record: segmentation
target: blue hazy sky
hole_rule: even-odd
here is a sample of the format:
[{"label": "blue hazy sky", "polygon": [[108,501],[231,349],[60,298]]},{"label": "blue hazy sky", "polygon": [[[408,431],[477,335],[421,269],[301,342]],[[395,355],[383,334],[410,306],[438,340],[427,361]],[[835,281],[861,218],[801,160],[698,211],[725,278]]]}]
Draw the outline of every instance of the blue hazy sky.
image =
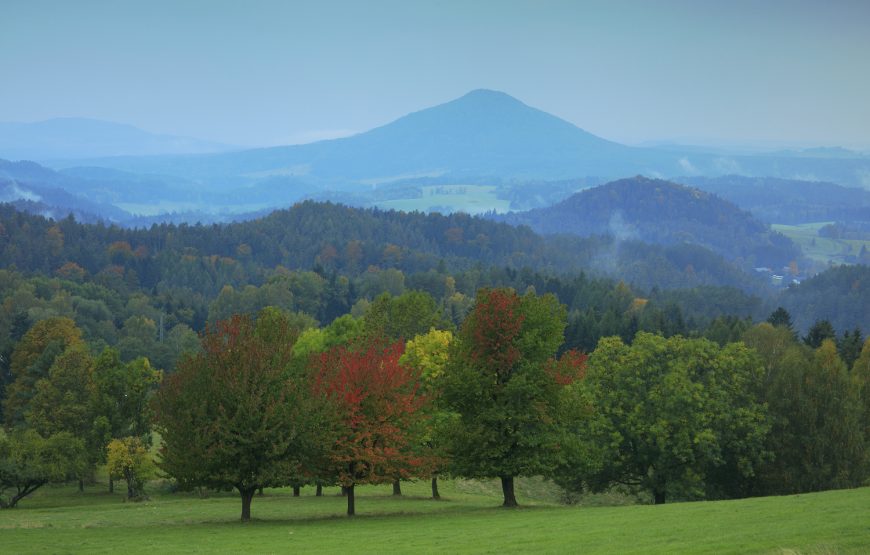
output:
[{"label": "blue hazy sky", "polygon": [[33,121],[62,116],[79,116],[129,123],[147,130],[246,145],[298,143],[364,131],[410,112],[453,99],[475,88],[498,89],[608,139],[632,143],[666,140],[727,144],[840,145],[870,149],[870,0],[646,1],[347,1],[79,1],[0,0],[0,121]]}]

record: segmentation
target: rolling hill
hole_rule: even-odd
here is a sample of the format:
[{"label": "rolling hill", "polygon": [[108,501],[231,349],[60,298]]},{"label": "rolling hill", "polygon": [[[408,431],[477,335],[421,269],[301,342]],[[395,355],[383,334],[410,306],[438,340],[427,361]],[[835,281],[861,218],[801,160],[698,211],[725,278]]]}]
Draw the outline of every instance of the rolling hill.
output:
[{"label": "rolling hill", "polygon": [[662,245],[691,244],[705,247],[745,266],[762,266],[779,267],[801,257],[800,249],[785,237],[775,232],[747,212],[712,194],[671,182],[639,177],[620,180],[580,192],[551,207],[497,216],[493,219],[514,224],[525,224],[541,234],[606,235],[621,239],[636,239]]},{"label": "rolling hill", "polygon": [[703,177],[677,177],[675,181],[713,193],[749,211],[758,218],[768,223],[797,224],[828,221],[870,221],[870,191],[861,188],[847,187],[828,182],[784,179],[765,177],[748,177],[736,175],[730,175],[715,178]]}]

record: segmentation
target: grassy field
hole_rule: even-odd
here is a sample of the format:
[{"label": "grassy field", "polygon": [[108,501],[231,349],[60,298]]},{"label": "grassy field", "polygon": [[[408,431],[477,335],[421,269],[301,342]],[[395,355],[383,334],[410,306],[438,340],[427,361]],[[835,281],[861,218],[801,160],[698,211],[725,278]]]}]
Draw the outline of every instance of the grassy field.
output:
[{"label": "grassy field", "polygon": [[380,208],[407,211],[427,211],[449,207],[451,211],[461,211],[471,214],[476,214],[491,210],[499,212],[505,212],[509,209],[510,201],[497,198],[495,186],[470,185],[457,185],[422,186],[423,194],[421,198],[402,199],[383,201],[374,204]]},{"label": "grassy field", "polygon": [[870,553],[870,488],[804,495],[717,502],[677,503],[660,506],[562,506],[555,503],[552,490],[530,499],[529,492],[541,490],[541,483],[519,484],[520,509],[500,509],[497,484],[457,481],[442,483],[443,501],[428,500],[427,483],[404,484],[405,496],[391,497],[389,486],[359,488],[356,518],[344,518],[345,503],[334,488],[326,488],[324,497],[314,497],[312,488],[304,488],[302,497],[294,498],[286,490],[267,490],[264,496],[254,498],[251,523],[239,522],[240,503],[236,496],[216,493],[205,499],[192,494],[152,494],[152,501],[130,504],[94,485],[81,494],[73,486],[46,488],[21,502],[19,508],[0,512],[0,544],[4,553],[165,553],[188,552],[213,553],[408,553],[413,552],[488,553],[525,552],[582,553]]},{"label": "grassy field", "polygon": [[846,262],[846,256],[855,256],[859,254],[863,245],[870,249],[870,241],[822,238],[818,236],[818,230],[825,225],[832,222],[818,222],[796,225],[773,224],[771,228],[785,235],[797,243],[808,258],[826,265],[830,263],[842,264]]}]

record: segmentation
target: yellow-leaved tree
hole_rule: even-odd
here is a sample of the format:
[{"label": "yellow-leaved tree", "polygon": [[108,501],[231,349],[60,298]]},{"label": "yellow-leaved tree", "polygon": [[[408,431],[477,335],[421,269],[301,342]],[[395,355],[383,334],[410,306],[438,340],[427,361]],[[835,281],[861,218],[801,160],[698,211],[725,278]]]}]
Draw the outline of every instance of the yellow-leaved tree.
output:
[{"label": "yellow-leaved tree", "polygon": [[107,446],[107,468],[112,478],[125,480],[127,484],[127,500],[142,500],[147,499],[144,489],[145,481],[154,476],[156,467],[146,446],[139,437],[127,437],[120,439],[113,439]]}]

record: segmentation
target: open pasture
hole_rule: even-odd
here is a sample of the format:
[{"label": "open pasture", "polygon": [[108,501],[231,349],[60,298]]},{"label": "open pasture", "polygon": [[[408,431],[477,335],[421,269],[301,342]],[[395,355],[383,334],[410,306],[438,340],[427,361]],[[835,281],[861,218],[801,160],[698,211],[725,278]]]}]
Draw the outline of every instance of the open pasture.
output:
[{"label": "open pasture", "polygon": [[390,486],[362,486],[357,495],[357,517],[343,517],[345,504],[335,488],[325,488],[324,497],[315,497],[313,487],[303,488],[301,497],[293,498],[289,489],[267,490],[264,496],[254,498],[251,523],[239,522],[239,497],[229,493],[212,493],[204,499],[193,493],[170,494],[153,485],[150,502],[124,503],[121,494],[105,494],[104,485],[89,486],[81,495],[73,485],[44,488],[15,509],[0,511],[0,535],[5,553],[191,553],[391,553],[532,553],[867,553],[870,549],[870,488],[790,496],[714,502],[678,503],[663,505],[600,506],[599,496],[572,507],[558,504],[554,490],[539,481],[518,483],[521,508],[503,510],[495,482],[442,481],[442,501],[428,500],[428,483],[403,483],[404,496],[392,497]]}]

